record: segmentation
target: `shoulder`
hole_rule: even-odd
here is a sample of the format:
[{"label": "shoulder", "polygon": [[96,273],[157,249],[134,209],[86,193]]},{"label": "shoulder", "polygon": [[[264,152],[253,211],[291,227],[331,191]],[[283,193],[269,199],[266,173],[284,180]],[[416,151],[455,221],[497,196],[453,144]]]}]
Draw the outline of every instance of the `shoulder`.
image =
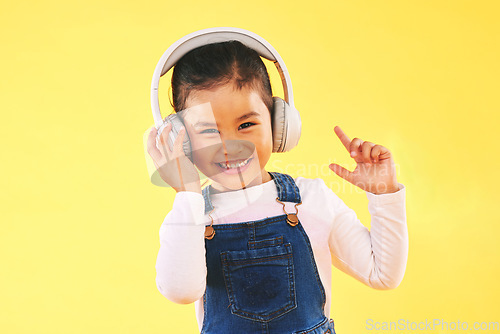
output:
[{"label": "shoulder", "polygon": [[309,187],[320,188],[326,188],[326,185],[323,179],[319,178],[307,178],[300,176],[294,178],[295,183],[296,183],[299,188],[303,188],[305,189]]},{"label": "shoulder", "polygon": [[333,193],[327,186],[322,178],[307,178],[300,176],[294,178],[294,180],[297,186],[301,191],[311,192],[315,192],[319,191],[324,192],[331,192]]},{"label": "shoulder", "polygon": [[294,178],[295,183],[299,189],[301,198],[302,204],[299,208],[300,219],[308,235],[315,235],[316,240],[322,240],[325,242],[324,238],[328,236],[334,224],[337,215],[341,212],[342,200],[330,189],[322,178],[306,178],[301,176]]},{"label": "shoulder", "polygon": [[300,191],[301,197],[303,201],[313,201],[317,204],[329,205],[330,206],[341,201],[339,197],[330,189],[322,178],[307,178],[299,176],[293,179]]}]

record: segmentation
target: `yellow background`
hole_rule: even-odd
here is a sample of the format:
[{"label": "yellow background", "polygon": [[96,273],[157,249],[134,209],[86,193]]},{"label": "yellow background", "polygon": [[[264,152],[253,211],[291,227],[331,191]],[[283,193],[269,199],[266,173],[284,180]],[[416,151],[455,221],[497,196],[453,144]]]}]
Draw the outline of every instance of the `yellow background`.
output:
[{"label": "yellow background", "polygon": [[[352,169],[352,161],[332,130],[339,124],[348,135],[384,145],[393,152],[398,168],[398,180],[406,186],[410,249],[406,275],[399,288],[389,291],[376,291],[333,268],[332,316],[338,333],[368,333],[365,321],[420,321],[439,319],[449,322],[500,321],[498,278],[500,274],[499,217],[498,96],[500,23],[498,1],[308,1],[304,2],[268,1],[36,1],[3,1],[0,12],[0,86],[1,134],[0,333],[197,333],[194,306],[173,304],[161,295],[155,286],[155,264],[159,243],[158,230],[172,203],[174,190],[151,185],[146,167],[142,136],[153,123],[149,98],[151,78],[158,59],[173,41],[195,30],[217,26],[235,26],[253,31],[266,39],[280,52],[291,74],[297,107],[301,112],[303,128],[300,144],[288,154],[275,154],[269,164],[295,176],[322,177],[369,227],[366,195],[323,167],[336,161]],[[168,79],[161,79],[163,116],[170,112],[167,94]],[[274,68],[269,68],[278,96],[281,89]]]}]

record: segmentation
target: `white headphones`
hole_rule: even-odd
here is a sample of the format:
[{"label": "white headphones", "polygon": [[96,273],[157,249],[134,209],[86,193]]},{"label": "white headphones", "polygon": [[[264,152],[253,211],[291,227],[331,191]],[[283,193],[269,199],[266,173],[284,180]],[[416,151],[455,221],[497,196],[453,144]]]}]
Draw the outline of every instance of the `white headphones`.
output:
[{"label": "white headphones", "polygon": [[[181,57],[190,51],[203,45],[235,40],[258,52],[259,55],[274,62],[280,74],[284,90],[285,100],[278,97],[273,97],[274,103],[274,116],[272,120],[273,146],[273,152],[287,152],[297,145],[301,132],[301,121],[299,113],[294,106],[291,80],[284,62],[276,50],[263,38],[249,31],[243,29],[230,27],[217,27],[200,30],[187,35],[178,40],[167,49],[160,59],[154,71],[151,88],[151,104],[155,125],[158,130],[157,147],[159,140],[159,136],[166,125],[171,121],[172,127],[169,136],[168,143],[171,147],[183,123],[179,116],[174,113],[169,115],[163,120],[160,111],[158,93],[159,79],[173,67]],[[192,160],[191,147],[187,133],[184,138],[183,147],[186,156]]]}]

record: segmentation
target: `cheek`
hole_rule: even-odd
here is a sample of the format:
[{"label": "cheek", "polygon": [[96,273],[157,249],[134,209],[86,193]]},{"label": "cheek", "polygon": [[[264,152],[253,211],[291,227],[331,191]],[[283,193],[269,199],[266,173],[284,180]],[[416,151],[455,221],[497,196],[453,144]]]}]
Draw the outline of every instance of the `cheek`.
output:
[{"label": "cheek", "polygon": [[212,146],[197,147],[196,149],[193,149],[193,154],[194,162],[201,165],[201,164],[205,165],[212,162],[213,161],[217,151],[217,147],[212,145]]},{"label": "cheek", "polygon": [[269,118],[269,123],[266,125],[264,133],[262,137],[263,143],[266,147],[272,151],[273,145],[274,145],[273,141],[272,126]]},{"label": "cheek", "polygon": [[258,136],[257,141],[258,144],[257,149],[259,154],[259,158],[261,159],[265,159],[267,160],[270,156],[272,152],[273,146],[272,130],[269,127]]},{"label": "cheek", "polygon": [[189,137],[194,163],[197,165],[202,165],[211,158],[212,153],[210,147],[211,146],[207,146],[207,142],[201,138],[198,134],[188,131]]}]

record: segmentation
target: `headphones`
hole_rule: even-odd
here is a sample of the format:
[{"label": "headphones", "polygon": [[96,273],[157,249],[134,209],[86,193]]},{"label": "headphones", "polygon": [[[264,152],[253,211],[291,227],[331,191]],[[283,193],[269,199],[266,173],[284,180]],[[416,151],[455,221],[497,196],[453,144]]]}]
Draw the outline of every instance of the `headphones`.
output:
[{"label": "headphones", "polygon": [[[273,97],[274,107],[272,120],[273,152],[287,152],[297,145],[301,134],[301,121],[299,113],[294,106],[291,80],[284,62],[276,50],[263,38],[249,31],[243,29],[230,27],[217,27],[200,30],[187,35],[178,40],[169,47],[162,56],[156,66],[153,76],[151,87],[151,103],[154,120],[158,133],[156,140],[156,144],[159,149],[159,136],[168,123],[172,123],[172,128],[169,134],[168,143],[171,149],[179,131],[183,124],[181,117],[174,113],[169,115],[163,120],[160,111],[158,93],[159,79],[173,67],[182,56],[194,49],[201,46],[214,43],[236,40],[257,52],[260,56],[273,61],[281,77],[285,98]],[[191,146],[187,132],[184,134],[183,149],[187,157],[192,161]]]}]

